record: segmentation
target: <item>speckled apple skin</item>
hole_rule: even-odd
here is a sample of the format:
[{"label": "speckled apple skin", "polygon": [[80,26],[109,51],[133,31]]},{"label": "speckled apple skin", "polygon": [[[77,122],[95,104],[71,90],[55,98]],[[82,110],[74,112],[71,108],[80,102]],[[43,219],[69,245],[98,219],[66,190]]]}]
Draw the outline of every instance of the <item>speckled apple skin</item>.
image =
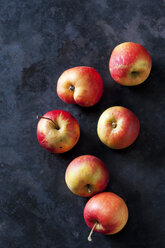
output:
[{"label": "speckled apple skin", "polygon": [[152,65],[152,61],[151,57],[146,48],[145,49],[142,45],[132,42],[124,42],[115,47],[113,51],[112,52],[109,63],[109,67],[110,73],[113,79],[118,83],[122,85],[128,86],[132,86],[140,84],[144,82],[148,77],[150,73]]},{"label": "speckled apple skin", "polygon": [[[71,104],[77,104],[84,107],[89,107],[94,105],[99,101],[102,96],[103,92],[103,82],[99,74],[94,68],[85,66],[78,66],[80,67],[75,67],[67,70],[63,72],[61,76],[59,78],[57,84],[57,93],[60,98],[66,103]],[[73,87],[73,90],[70,89],[70,87]]]},{"label": "speckled apple skin", "polygon": [[[100,139],[104,144],[113,149],[122,149],[127,147],[134,143],[138,136],[140,131],[140,124],[139,120],[135,114],[130,110],[124,107],[120,106],[114,106],[105,110],[100,117],[98,121],[97,128],[97,132]],[[117,124],[115,128],[112,127],[112,123],[113,123]]]},{"label": "speckled apple skin", "polygon": [[84,210],[84,218],[87,225],[92,229],[92,228],[97,221],[97,224],[94,230],[96,232],[108,235],[117,233],[117,232],[121,231],[126,224],[128,219],[128,209],[126,204],[122,198],[115,194],[111,192],[105,192],[97,194],[96,195],[89,199],[89,200],[86,204]]},{"label": "speckled apple skin", "polygon": [[109,180],[109,173],[108,169],[104,163],[98,158],[92,155],[83,155],[78,157],[71,161],[66,170],[65,176],[65,180],[68,187],[74,194],[85,197],[89,197],[95,194],[104,190],[108,184]]},{"label": "speckled apple skin", "polygon": [[[78,123],[74,116],[72,116],[69,112],[62,110],[55,110],[47,112],[43,117],[46,117],[52,119],[50,120],[49,120],[41,118],[38,123],[37,128],[37,137],[39,142],[42,147],[48,150],[53,153],[63,153],[71,149],[75,146],[79,139],[80,135],[80,128]],[[51,120],[52,120],[58,125],[59,129],[57,130],[55,126]]]}]

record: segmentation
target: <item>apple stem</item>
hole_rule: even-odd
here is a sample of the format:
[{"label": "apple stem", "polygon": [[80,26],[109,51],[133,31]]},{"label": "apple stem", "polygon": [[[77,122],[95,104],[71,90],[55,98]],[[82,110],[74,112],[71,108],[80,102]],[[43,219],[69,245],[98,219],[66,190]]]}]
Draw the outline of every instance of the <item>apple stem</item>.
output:
[{"label": "apple stem", "polygon": [[116,128],[117,126],[116,122],[112,122],[111,124],[113,128]]},{"label": "apple stem", "polygon": [[70,85],[69,90],[74,91],[75,87],[72,85]]},{"label": "apple stem", "polygon": [[97,221],[92,228],[88,237],[88,241],[91,242],[92,240],[91,236],[92,236],[95,226],[96,228],[97,223]]},{"label": "apple stem", "polygon": [[57,124],[51,119],[47,117],[37,115],[36,117],[37,119],[41,119],[42,118],[47,120],[52,121],[52,122],[55,126],[55,127],[58,131],[59,128]]},{"label": "apple stem", "polygon": [[91,193],[91,189],[89,187],[88,189],[88,193]]},{"label": "apple stem", "polygon": [[87,186],[88,193],[91,193],[92,192],[89,184]]}]

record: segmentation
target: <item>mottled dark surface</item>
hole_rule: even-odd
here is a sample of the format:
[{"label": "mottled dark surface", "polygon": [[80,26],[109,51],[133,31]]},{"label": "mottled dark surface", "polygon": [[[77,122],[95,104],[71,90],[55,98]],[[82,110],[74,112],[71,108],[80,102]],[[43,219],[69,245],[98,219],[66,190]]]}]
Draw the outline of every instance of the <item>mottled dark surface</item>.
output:
[{"label": "mottled dark surface", "polygon": [[[165,134],[164,130],[165,116],[165,88],[163,74],[165,62],[165,21],[163,9],[164,5],[163,1],[138,0],[85,0],[81,1],[59,0],[0,0],[0,122],[0,234],[0,248],[82,248],[86,247],[105,248],[161,248],[165,247],[165,161],[164,157],[165,149],[164,144]],[[130,215],[128,224],[119,234],[112,236],[105,236],[95,233],[93,237],[93,243],[89,244],[87,240],[89,229],[86,225],[83,218],[83,209],[87,199],[73,195],[67,188],[64,179],[65,170],[69,162],[74,158],[83,154],[92,154],[98,156],[107,164],[110,172],[110,183],[107,190],[111,190],[124,198],[128,205]],[[56,83],[59,76],[64,70],[79,65],[88,65],[97,69],[104,81],[104,94],[102,100],[95,106],[88,109],[63,103],[56,95]],[[139,43],[145,46],[151,54],[153,61],[153,67],[150,77],[144,84],[132,88],[120,86],[114,82],[110,76],[108,68],[109,57],[112,50],[116,45],[125,41],[131,41]],[[36,136],[37,114],[43,114],[53,109],[63,109],[72,113],[78,119],[81,129],[81,137],[75,148],[65,154],[55,155],[50,153],[39,146]],[[141,121],[141,132],[139,138],[131,147],[121,151],[110,150],[99,141],[96,132],[97,121],[101,113],[107,108],[116,105],[121,105],[129,108],[135,112]]]}]

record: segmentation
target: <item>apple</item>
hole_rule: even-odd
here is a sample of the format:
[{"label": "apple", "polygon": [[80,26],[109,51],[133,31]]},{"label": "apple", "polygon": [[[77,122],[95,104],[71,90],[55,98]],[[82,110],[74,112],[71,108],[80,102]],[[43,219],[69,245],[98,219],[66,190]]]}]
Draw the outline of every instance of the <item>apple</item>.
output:
[{"label": "apple", "polygon": [[141,45],[133,42],[124,42],[115,47],[113,51],[112,52],[109,63],[109,67],[112,78],[118,83],[122,85],[131,86],[137,85],[143,83],[148,77],[150,73],[152,65],[152,62],[151,57],[147,50]]},{"label": "apple", "polygon": [[80,196],[89,197],[95,194],[95,193],[103,191],[106,187],[109,181],[109,172],[107,168],[103,162],[98,158],[94,156],[90,155],[84,155],[76,158],[69,164],[66,170],[65,176],[65,180],[68,187],[73,193]]},{"label": "apple", "polygon": [[140,124],[138,119],[134,113],[128,109],[124,107],[120,106],[115,106],[107,109],[103,112],[98,121],[97,128],[97,132],[100,139],[104,144],[113,149],[121,149],[125,148],[129,146],[135,141],[139,134],[140,128]]},{"label": "apple", "polygon": [[53,153],[63,153],[73,148],[78,141],[80,136],[80,130],[79,125],[76,119],[69,112],[62,110],[53,110],[51,111],[46,113],[46,114],[42,116],[38,116],[39,120],[37,127],[37,137],[39,142],[41,146],[50,151]]},{"label": "apple", "polygon": [[57,84],[57,93],[60,98],[66,103],[73,104],[77,104],[84,107],[87,107],[95,105],[100,99],[103,93],[103,82],[98,72],[93,68],[85,66],[78,66],[80,67],[75,67],[67,70],[63,72],[61,76],[59,78]]},{"label": "apple", "polygon": [[88,237],[88,241],[92,241],[91,236],[93,231],[103,234],[110,235],[110,234],[114,234],[120,231],[126,225],[128,218],[128,209],[126,204],[122,198],[115,194],[111,192],[105,192],[97,194],[96,195],[89,199],[85,206],[84,211],[84,218],[87,225],[92,229]]}]

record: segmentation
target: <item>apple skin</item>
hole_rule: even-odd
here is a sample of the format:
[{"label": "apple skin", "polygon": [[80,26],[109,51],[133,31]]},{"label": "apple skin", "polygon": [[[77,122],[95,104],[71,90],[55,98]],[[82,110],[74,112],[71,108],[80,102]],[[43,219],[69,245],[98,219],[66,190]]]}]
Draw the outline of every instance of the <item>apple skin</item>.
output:
[{"label": "apple skin", "polygon": [[78,66],[80,67],[75,67],[67,70],[63,72],[61,76],[59,78],[57,84],[57,93],[60,98],[66,103],[71,104],[77,104],[84,107],[89,107],[95,105],[100,99],[103,93],[103,82],[98,72],[93,68],[85,66]]},{"label": "apple skin", "polygon": [[109,68],[112,78],[118,83],[122,85],[128,86],[132,86],[140,84],[144,82],[148,77],[150,73],[152,65],[152,60],[150,55],[146,49],[141,45],[136,43],[130,42],[124,42],[115,47],[113,51],[112,52],[109,63]]},{"label": "apple skin", "polygon": [[94,230],[96,232],[108,235],[117,233],[118,232],[126,225],[128,218],[128,209],[126,204],[122,198],[115,194],[111,192],[105,192],[97,194],[96,195],[89,199],[85,206],[84,211],[84,218],[87,225],[92,229],[92,228],[96,222],[98,222]]},{"label": "apple skin", "polygon": [[125,148],[129,146],[135,141],[139,134],[140,128],[140,124],[138,119],[134,113],[128,109],[124,107],[120,106],[115,106],[107,109],[103,112],[98,121],[97,128],[97,132],[100,139],[104,144],[113,149],[121,149]]},{"label": "apple skin", "polygon": [[74,194],[85,197],[89,197],[95,194],[96,193],[103,191],[106,187],[109,181],[109,172],[105,164],[98,158],[94,156],[90,155],[84,155],[76,158],[69,164],[66,170],[65,176],[65,180],[68,187]]},{"label": "apple skin", "polygon": [[[39,142],[41,146],[53,153],[63,153],[71,149],[75,146],[79,139],[80,135],[80,130],[79,125],[76,119],[69,112],[62,110],[53,110],[51,111],[42,116],[48,118],[52,119],[50,120],[49,120],[41,118],[38,123],[37,128],[37,137]],[[57,127],[53,124],[55,123],[58,127],[58,129],[55,128]],[[51,121],[53,119],[54,123]]]}]

